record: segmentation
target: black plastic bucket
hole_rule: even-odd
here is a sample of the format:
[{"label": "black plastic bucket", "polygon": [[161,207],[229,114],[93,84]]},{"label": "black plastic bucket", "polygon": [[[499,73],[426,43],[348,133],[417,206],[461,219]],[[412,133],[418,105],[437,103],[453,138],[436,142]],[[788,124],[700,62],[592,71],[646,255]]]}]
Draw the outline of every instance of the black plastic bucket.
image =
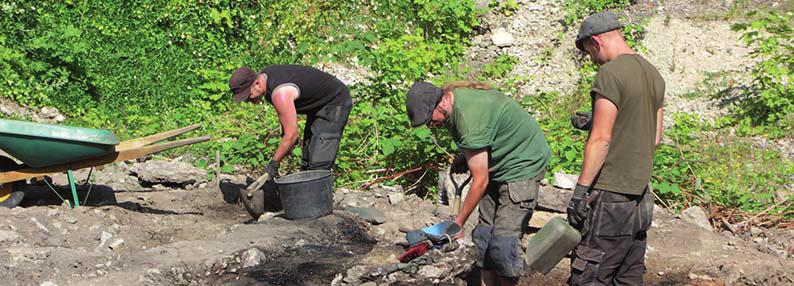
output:
[{"label": "black plastic bucket", "polygon": [[284,211],[284,217],[288,219],[304,219],[321,217],[330,214],[333,209],[333,177],[331,171],[327,170],[310,170],[296,173],[280,177],[275,179],[280,198]]}]

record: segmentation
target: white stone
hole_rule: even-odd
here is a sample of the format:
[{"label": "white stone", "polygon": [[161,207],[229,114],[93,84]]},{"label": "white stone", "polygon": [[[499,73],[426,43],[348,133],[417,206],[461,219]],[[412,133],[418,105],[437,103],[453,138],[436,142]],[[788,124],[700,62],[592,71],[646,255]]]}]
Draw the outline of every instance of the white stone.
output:
[{"label": "white stone", "polygon": [[681,217],[683,220],[701,227],[705,229],[712,230],[712,227],[709,221],[708,216],[703,208],[698,206],[694,206],[686,209],[682,211]]},{"label": "white stone", "polygon": [[404,194],[402,193],[392,193],[388,195],[389,203],[393,205],[395,205],[403,201],[404,199]]},{"label": "white stone", "polygon": [[13,231],[0,230],[0,243],[5,242],[13,242],[17,241],[19,238],[19,234]]},{"label": "white stone", "polygon": [[578,176],[577,175],[573,175],[567,174],[560,172],[558,172],[554,174],[554,187],[565,189],[574,189],[578,180]]},{"label": "white stone", "polygon": [[122,239],[117,239],[110,244],[109,243],[109,248],[115,250],[116,250],[122,247],[123,246],[125,241]]},{"label": "white stone", "polygon": [[508,32],[503,28],[498,28],[493,31],[491,38],[493,44],[499,47],[506,47],[511,46],[513,45],[515,40],[514,39],[513,35]]},{"label": "white stone", "polygon": [[254,267],[260,265],[265,259],[265,254],[260,250],[256,248],[252,248],[247,250],[241,255],[242,261],[242,268]]}]

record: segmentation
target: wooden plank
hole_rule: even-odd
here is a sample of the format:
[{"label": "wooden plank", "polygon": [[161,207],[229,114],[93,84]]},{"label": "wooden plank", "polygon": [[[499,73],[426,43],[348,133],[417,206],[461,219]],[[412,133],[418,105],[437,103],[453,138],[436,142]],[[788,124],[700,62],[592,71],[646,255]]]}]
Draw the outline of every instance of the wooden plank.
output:
[{"label": "wooden plank", "polygon": [[196,129],[200,127],[200,124],[195,124],[189,126],[160,133],[140,138],[133,139],[124,141],[117,145],[116,146],[116,151],[119,152],[138,148],[146,146],[163,140],[177,136]]}]

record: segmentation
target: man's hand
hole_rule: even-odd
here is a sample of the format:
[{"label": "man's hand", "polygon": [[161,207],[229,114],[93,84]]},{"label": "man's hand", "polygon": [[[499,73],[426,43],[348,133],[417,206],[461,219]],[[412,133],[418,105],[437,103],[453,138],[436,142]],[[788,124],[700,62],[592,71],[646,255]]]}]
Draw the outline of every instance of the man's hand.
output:
[{"label": "man's hand", "polygon": [[587,216],[589,210],[589,206],[587,200],[589,187],[577,184],[574,190],[573,195],[569,203],[567,210],[567,218],[570,225],[580,231]]},{"label": "man's hand", "polygon": [[592,112],[584,112],[578,111],[573,115],[571,117],[571,122],[574,128],[587,131],[591,129],[592,127]]},{"label": "man's hand", "polygon": [[466,155],[462,152],[455,156],[455,157],[452,162],[450,167],[452,172],[458,174],[460,174],[468,172],[469,170],[467,163]]},{"label": "man's hand", "polygon": [[280,162],[275,160],[271,160],[265,169],[265,173],[261,176],[253,183],[247,188],[249,196],[252,192],[261,189],[268,181],[279,176],[278,170]]},{"label": "man's hand", "polygon": [[278,170],[280,165],[280,161],[275,160],[271,160],[268,164],[265,169],[265,172],[271,176],[271,178],[274,178],[279,177],[279,172]]}]

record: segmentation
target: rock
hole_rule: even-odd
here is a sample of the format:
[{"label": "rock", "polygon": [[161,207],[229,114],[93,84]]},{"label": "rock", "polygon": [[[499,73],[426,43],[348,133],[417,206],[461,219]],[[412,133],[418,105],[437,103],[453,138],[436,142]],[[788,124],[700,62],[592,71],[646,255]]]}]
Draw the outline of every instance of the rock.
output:
[{"label": "rock", "polygon": [[560,172],[558,172],[554,174],[554,183],[553,185],[558,188],[571,190],[574,189],[578,180],[578,176],[577,175],[573,175],[567,174]]},{"label": "rock", "polygon": [[427,265],[429,266],[422,267],[417,274],[418,275],[422,277],[433,279],[441,278],[447,271],[446,269],[440,268],[433,265]]},{"label": "rock", "polygon": [[264,214],[260,215],[260,216],[257,221],[258,222],[260,223],[268,220],[280,214],[279,212],[265,212]]},{"label": "rock", "polygon": [[367,282],[360,285],[362,286],[377,286],[377,283],[375,282],[369,281],[371,282]]},{"label": "rock", "polygon": [[100,236],[100,243],[99,245],[100,247],[104,245],[110,240],[113,238],[113,234],[109,232],[103,230]]},{"label": "rock", "polygon": [[76,217],[69,215],[65,216],[64,215],[63,220],[66,222],[72,224],[74,224],[78,222],[78,219]]},{"label": "rock", "polygon": [[403,201],[404,199],[404,194],[402,193],[393,193],[388,195],[388,199],[390,204],[395,205]]},{"label": "rock", "polygon": [[503,28],[498,28],[493,31],[491,38],[493,44],[499,47],[506,47],[511,46],[513,45],[515,40],[514,39],[513,35],[508,32]]},{"label": "rock", "polygon": [[366,273],[366,267],[362,266],[354,266],[347,271],[344,280],[344,282],[353,284],[357,284]]},{"label": "rock", "polygon": [[134,167],[130,168],[130,173],[135,176],[141,181],[150,184],[176,185],[185,186],[192,184],[206,182],[206,171],[193,167],[190,163],[168,161],[150,160],[145,162],[136,164]]},{"label": "rock", "polygon": [[108,245],[110,249],[116,250],[122,247],[123,246],[125,241],[122,239],[117,239]]},{"label": "rock", "polygon": [[243,252],[241,256],[242,262],[241,266],[244,268],[254,267],[259,265],[265,260],[266,256],[262,251],[257,248],[251,248],[244,252]]},{"label": "rock", "polygon": [[49,211],[48,209],[47,215],[48,217],[52,217],[59,216],[61,212],[59,209],[50,209]]},{"label": "rock", "polygon": [[538,199],[538,208],[547,210],[552,211],[564,213],[565,212],[569,202],[572,195],[572,190],[559,189],[546,186],[542,186],[539,188]]},{"label": "rock", "polygon": [[760,228],[753,226],[750,228],[750,232],[753,237],[757,237],[762,236],[763,232]]},{"label": "rock", "polygon": [[683,220],[709,230],[712,230],[712,227],[709,221],[708,216],[703,208],[696,206],[685,209],[682,213],[681,217]]},{"label": "rock", "polygon": [[380,210],[374,208],[362,207],[349,207],[344,210],[358,216],[364,220],[372,224],[377,225],[386,222],[386,217],[384,213]]},{"label": "rock", "polygon": [[18,233],[14,232],[14,231],[0,230],[0,243],[7,242],[13,242],[18,241],[19,237]]},{"label": "rock", "polygon": [[59,285],[55,283],[50,281],[46,281],[42,283],[41,282],[40,286],[57,286]]},{"label": "rock", "polygon": [[57,122],[61,122],[65,120],[65,118],[56,108],[52,107],[42,107],[40,111],[41,116],[47,119]]},{"label": "rock", "polygon": [[36,227],[44,232],[44,233],[49,234],[49,230],[34,217],[29,219],[34,223]]}]

